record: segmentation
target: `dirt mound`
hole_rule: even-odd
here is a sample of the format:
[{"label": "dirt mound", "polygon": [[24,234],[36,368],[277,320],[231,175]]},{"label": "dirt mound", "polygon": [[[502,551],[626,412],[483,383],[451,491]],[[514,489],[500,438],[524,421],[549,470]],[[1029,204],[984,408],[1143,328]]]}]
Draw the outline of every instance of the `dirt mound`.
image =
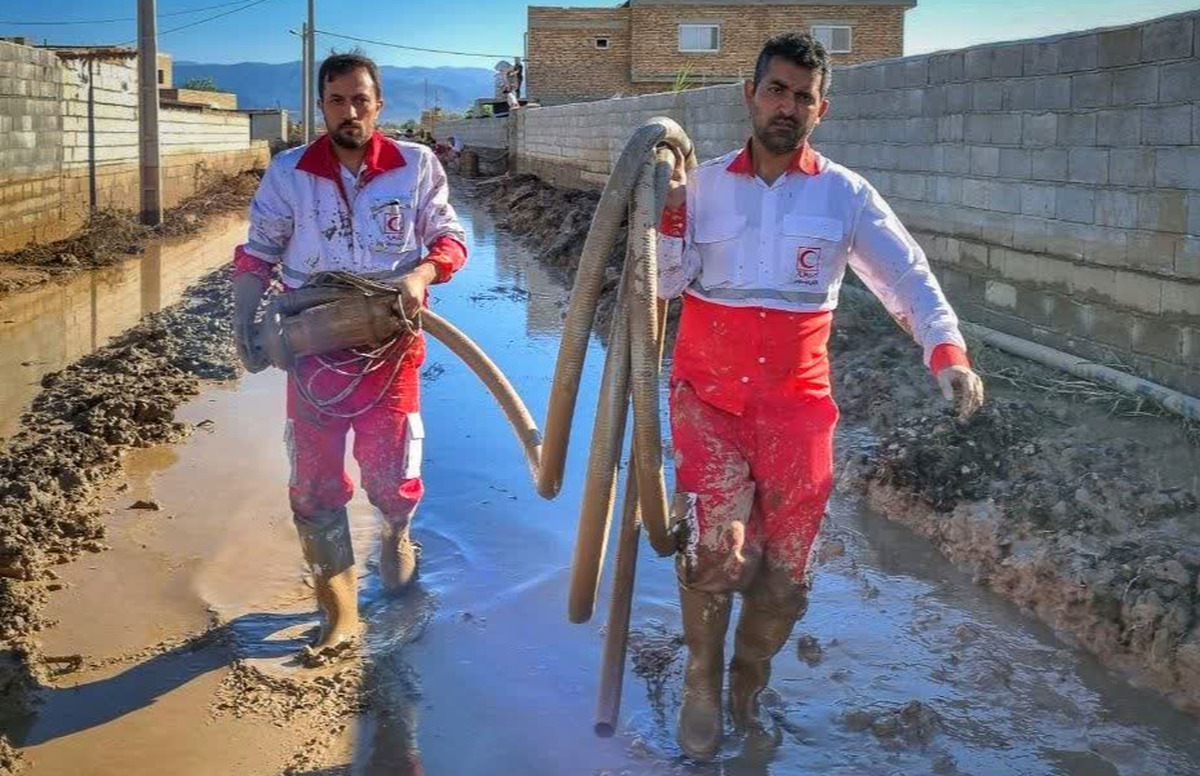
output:
[{"label": "dirt mound", "polygon": [[108,266],[142,252],[144,242],[149,239],[194,233],[204,226],[212,216],[246,210],[261,178],[260,170],[237,175],[214,178],[208,186],[176,207],[166,211],[162,224],[154,228],[143,226],[133,212],[102,209],[93,213],[85,225],[74,235],[66,239],[46,244],[33,243],[18,250],[0,254],[0,264],[30,271],[0,277],[0,294],[27,287],[54,277],[82,270]]},{"label": "dirt mound", "polygon": [[83,552],[103,550],[103,526],[94,505],[107,482],[118,472],[125,449],[173,441],[185,436],[190,429],[173,419],[175,407],[199,392],[201,379],[228,379],[238,375],[237,356],[232,345],[232,305],[228,269],[210,275],[186,293],[184,301],[145,320],[110,344],[59,372],[47,374],[19,432],[0,451],[0,649],[9,649],[16,661],[0,662],[0,688],[19,685],[27,674],[28,635],[46,624],[40,613],[48,588],[55,578],[50,566],[70,559]]},{"label": "dirt mound", "polygon": [[0,736],[0,776],[14,776],[19,773],[24,769],[26,763],[22,755],[10,745],[5,737]]},{"label": "dirt mound", "polygon": [[941,729],[940,719],[930,707],[920,701],[914,700],[900,707],[875,706],[850,712],[842,717],[842,725],[852,731],[869,731],[884,744],[892,748],[900,748],[912,746],[923,746],[929,744]]}]

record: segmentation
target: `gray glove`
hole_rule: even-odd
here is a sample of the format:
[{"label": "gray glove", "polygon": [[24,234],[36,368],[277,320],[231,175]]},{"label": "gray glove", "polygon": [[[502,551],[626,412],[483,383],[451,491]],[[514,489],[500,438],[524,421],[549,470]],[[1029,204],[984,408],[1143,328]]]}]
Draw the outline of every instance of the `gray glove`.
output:
[{"label": "gray glove", "polygon": [[262,349],[257,346],[257,331],[256,316],[267,287],[266,283],[259,277],[251,273],[242,273],[233,278],[234,308],[234,328],[235,342],[239,356],[247,371],[254,373],[260,372],[271,364]]}]

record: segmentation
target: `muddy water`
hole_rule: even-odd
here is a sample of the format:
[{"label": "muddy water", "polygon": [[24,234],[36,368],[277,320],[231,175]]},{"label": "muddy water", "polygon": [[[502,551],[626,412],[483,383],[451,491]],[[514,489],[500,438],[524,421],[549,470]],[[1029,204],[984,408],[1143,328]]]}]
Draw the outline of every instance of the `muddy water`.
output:
[{"label": "muddy water", "polygon": [[222,216],[195,235],[146,243],[143,254],[110,268],[81,273],[59,282],[51,282],[0,299],[0,397],[0,438],[14,432],[22,409],[39,389],[38,381],[48,372],[55,371],[104,345],[109,339],[137,323],[145,314],[158,311],[176,302],[185,289],[203,275],[229,260],[234,247],[245,238],[245,219],[239,216]]},{"label": "muddy water", "polygon": [[[372,561],[375,520],[361,494],[351,504],[371,659],[364,678],[375,709],[330,741],[320,759],[301,773],[406,774],[420,763],[429,774],[517,773],[538,776],[605,774],[1040,774],[1160,776],[1200,772],[1197,725],[1060,642],[1035,621],[988,593],[899,526],[865,512],[850,492],[837,492],[810,612],[777,662],[770,705],[783,746],[773,751],[732,739],[719,765],[696,766],[683,762],[671,736],[679,696],[678,612],[670,563],[642,554],[633,623],[657,648],[663,670],[649,686],[628,670],[621,726],[613,739],[597,739],[591,732],[604,615],[581,627],[566,624],[566,590],[587,427],[579,421],[563,495],[553,504],[537,498],[510,430],[469,372],[440,346],[432,345],[424,382],[427,497],[416,523],[425,558],[419,589],[397,601],[380,596]],[[52,613],[62,624],[42,638],[48,654],[83,654],[88,664],[46,691],[40,714],[12,728],[37,774],[277,774],[322,727],[322,718],[213,715],[213,701],[236,655],[277,673],[309,608],[286,503],[280,374],[268,372],[208,392],[183,410],[186,421],[209,421],[186,445],[138,452],[129,459],[129,489],[112,497],[108,551],[61,569],[67,589],[55,596]],[[558,280],[534,263],[478,210],[466,204],[472,263],[450,286],[435,290],[436,308],[477,339],[502,366],[538,417],[544,412],[565,295]],[[580,414],[590,415],[603,354],[594,346],[586,372]],[[174,646],[214,621],[222,625],[215,638]],[[136,499],[153,499],[160,511],[127,510]],[[850,428],[839,438],[844,450],[861,441]]]}]

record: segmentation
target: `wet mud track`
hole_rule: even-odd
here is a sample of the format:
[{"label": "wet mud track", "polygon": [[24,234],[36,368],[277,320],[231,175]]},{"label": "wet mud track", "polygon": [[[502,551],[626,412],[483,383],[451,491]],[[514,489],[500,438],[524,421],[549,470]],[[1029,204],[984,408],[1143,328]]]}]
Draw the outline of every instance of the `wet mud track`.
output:
[{"label": "wet mud track", "polygon": [[[53,567],[63,588],[51,594],[43,616],[58,623],[36,635],[38,655],[75,660],[39,665],[32,713],[6,716],[2,726],[31,774],[391,773],[663,774],[672,773],[803,774],[1188,774],[1200,770],[1196,722],[1056,637],[1045,625],[975,582],[914,533],[870,510],[859,480],[882,436],[863,419],[846,423],[838,440],[844,458],[810,611],[776,663],[769,705],[782,746],[772,751],[734,738],[717,766],[684,762],[672,740],[682,658],[671,564],[642,553],[621,727],[611,740],[590,733],[604,623],[566,624],[566,586],[583,465],[580,451],[601,368],[597,342],[585,370],[576,448],[561,499],[548,503],[536,497],[513,435],[472,375],[440,346],[432,346],[423,374],[427,494],[414,527],[425,548],[420,586],[399,600],[382,596],[374,567],[376,518],[360,493],[350,505],[368,632],[363,661],[313,673],[288,664],[314,617],[286,502],[281,375],[273,372],[203,385],[171,418],[194,431],[179,443],[134,449],[122,459],[118,483],[94,502],[109,550]],[[540,416],[545,406],[565,297],[564,276],[540,263],[475,203],[463,202],[473,260],[453,284],[434,290],[436,308],[481,342]],[[140,500],[159,509],[129,509]],[[13,758],[0,747],[0,766]]]}]

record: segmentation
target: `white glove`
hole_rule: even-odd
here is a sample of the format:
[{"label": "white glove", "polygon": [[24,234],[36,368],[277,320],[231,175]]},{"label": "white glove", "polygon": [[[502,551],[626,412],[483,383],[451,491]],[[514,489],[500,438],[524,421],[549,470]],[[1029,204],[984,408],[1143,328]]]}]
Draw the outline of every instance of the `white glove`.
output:
[{"label": "white glove", "polygon": [[952,402],[960,420],[965,420],[975,413],[982,405],[984,400],[984,386],[980,377],[968,367],[955,365],[944,368],[937,374],[937,381],[945,399]]}]

